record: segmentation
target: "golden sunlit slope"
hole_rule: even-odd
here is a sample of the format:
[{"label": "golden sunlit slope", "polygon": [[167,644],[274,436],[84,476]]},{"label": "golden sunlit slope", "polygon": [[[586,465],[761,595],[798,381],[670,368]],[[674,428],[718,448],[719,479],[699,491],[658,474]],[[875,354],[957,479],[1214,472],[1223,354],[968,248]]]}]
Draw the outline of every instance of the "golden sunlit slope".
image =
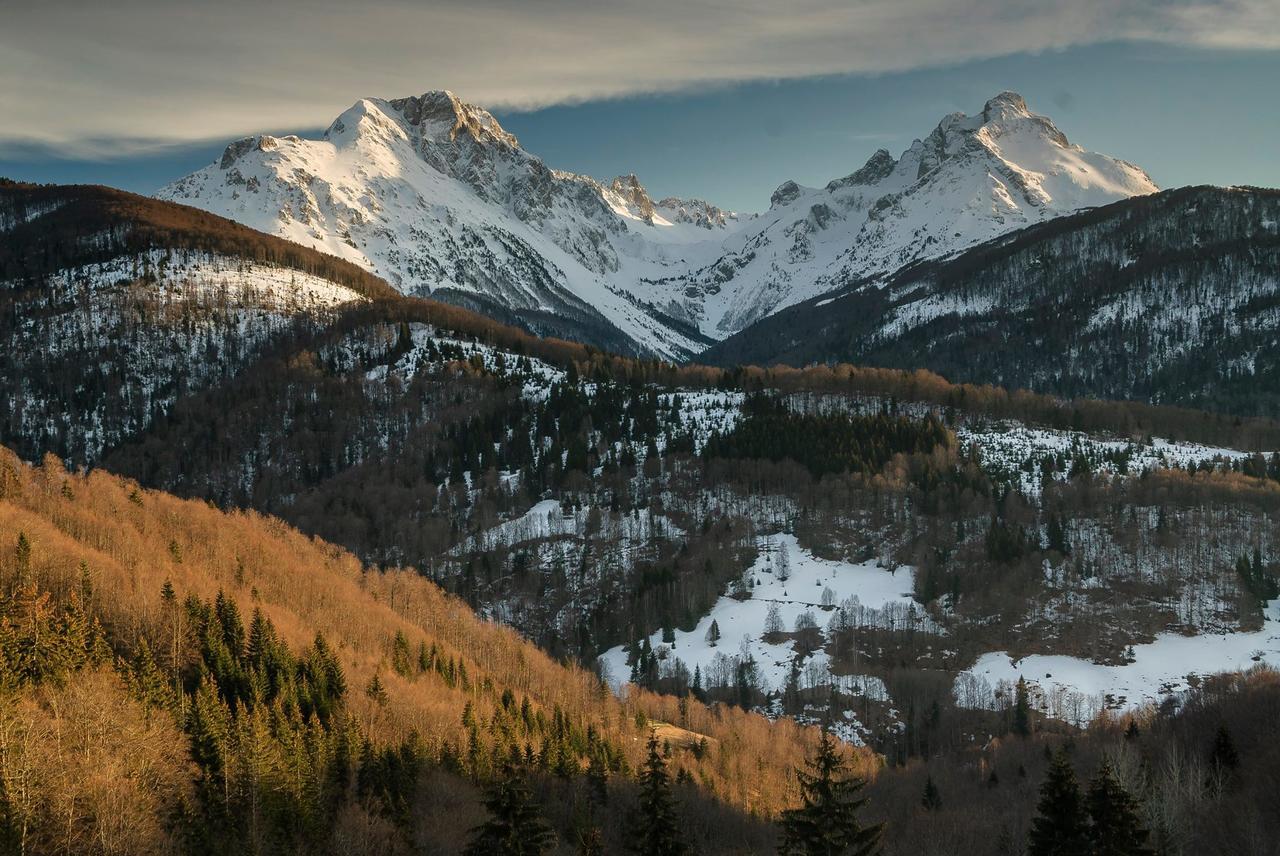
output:
[{"label": "golden sunlit slope", "polygon": [[[208,505],[146,490],[105,472],[69,473],[52,456],[35,468],[0,448],[0,573],[7,654],[19,648],[25,624],[39,614],[55,616],[64,630],[101,622],[101,635],[87,629],[55,670],[21,672],[7,682],[9,696],[48,711],[56,693],[76,692],[82,711],[118,707],[141,748],[155,743],[154,769],[173,795],[197,789],[211,778],[173,746],[179,735],[198,742],[201,693],[220,672],[200,638],[200,617],[237,609],[250,625],[248,664],[262,627],[272,627],[305,674],[319,633],[345,675],[344,731],[376,747],[416,746],[426,768],[441,768],[480,780],[512,749],[536,754],[546,769],[546,753],[556,751],[555,772],[570,779],[601,757],[623,781],[641,762],[651,723],[659,723],[672,747],[668,767],[735,810],[768,817],[797,798],[793,770],[816,740],[816,731],[727,708],[640,693],[620,701],[592,673],[554,661],[508,628],[480,619],[463,604],[413,572],[367,570],[350,554],[254,512],[225,513]],[[268,698],[257,672],[245,665],[246,687],[229,711],[249,717],[255,700]],[[305,719],[279,700],[261,708],[283,723]],[[176,712],[172,719],[144,711],[137,700]],[[125,747],[113,744],[98,750],[111,758]],[[862,754],[859,765],[870,771],[876,762]]]}]

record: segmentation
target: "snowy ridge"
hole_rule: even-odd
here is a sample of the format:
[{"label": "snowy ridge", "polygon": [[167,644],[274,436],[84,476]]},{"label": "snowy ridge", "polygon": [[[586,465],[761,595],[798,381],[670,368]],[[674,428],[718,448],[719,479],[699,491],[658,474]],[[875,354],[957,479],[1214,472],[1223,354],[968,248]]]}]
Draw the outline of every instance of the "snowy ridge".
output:
[{"label": "snowy ridge", "polygon": [[670,197],[654,202],[634,174],[606,182],[550,168],[526,150],[485,111],[446,92],[430,92],[415,98],[362,100],[336,119],[320,140],[259,135],[230,144],[219,161],[162,189],[161,198],[190,204],[345,258],[379,274],[404,292],[502,307],[528,319],[553,315],[578,324],[581,337],[616,346],[614,335],[638,353],[684,358],[778,310],[859,279],[889,273],[911,262],[955,253],[1028,224],[1157,189],[1141,168],[1073,146],[1049,119],[1030,112],[1019,95],[1003,92],[975,115],[953,114],[896,158],[881,150],[856,172],[815,189],[786,182],[774,193],[767,213],[746,219],[701,200]]}]

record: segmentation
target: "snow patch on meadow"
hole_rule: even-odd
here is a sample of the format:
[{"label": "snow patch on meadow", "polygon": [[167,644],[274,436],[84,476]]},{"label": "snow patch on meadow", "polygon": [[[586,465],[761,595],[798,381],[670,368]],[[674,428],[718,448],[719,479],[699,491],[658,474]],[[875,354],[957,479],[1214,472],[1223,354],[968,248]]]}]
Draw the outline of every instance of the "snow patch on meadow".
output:
[{"label": "snow patch on meadow", "polygon": [[[912,608],[913,569],[904,565],[889,571],[872,562],[855,563],[823,559],[802,548],[793,534],[760,537],[758,557],[747,574],[755,583],[747,600],[725,594],[692,630],[675,629],[675,643],[663,644],[661,629],[648,637],[652,649],[670,662],[679,657],[691,673],[697,668],[707,684],[719,683],[724,673],[732,671],[734,658],[751,657],[756,661],[760,682],[765,692],[780,691],[786,684],[797,656],[792,638],[773,644],[763,639],[770,608],[776,606],[785,631],[794,631],[797,620],[805,613],[811,614],[821,630],[843,609],[880,610],[895,606]],[[600,659],[616,689],[624,686],[630,673],[625,645],[606,651]],[[840,676],[839,684],[875,697],[888,699],[882,680],[867,676]],[[830,683],[829,657],[820,650],[798,665],[817,683]],[[707,639],[713,621],[721,632],[718,642]]]},{"label": "snow patch on meadow", "polygon": [[984,653],[970,669],[957,678],[957,698],[963,705],[994,706],[996,690],[1006,692],[1021,677],[1035,688],[1040,708],[1051,715],[1082,724],[1103,708],[1126,709],[1161,700],[1171,694],[1187,690],[1201,678],[1224,672],[1244,671],[1262,662],[1280,668],[1280,598],[1265,605],[1263,628],[1254,632],[1204,633],[1193,636],[1171,633],[1160,634],[1153,642],[1132,646],[1132,661],[1123,665],[1105,665],[1078,658],[1058,655],[1033,655],[1015,661],[1005,652]]}]

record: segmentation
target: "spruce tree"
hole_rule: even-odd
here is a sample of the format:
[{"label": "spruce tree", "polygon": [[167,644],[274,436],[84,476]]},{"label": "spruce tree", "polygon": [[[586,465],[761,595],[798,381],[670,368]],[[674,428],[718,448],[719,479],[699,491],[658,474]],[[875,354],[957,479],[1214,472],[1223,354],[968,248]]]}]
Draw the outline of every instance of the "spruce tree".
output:
[{"label": "spruce tree", "polygon": [[540,856],[555,847],[556,838],[552,829],[542,817],[540,811],[524,778],[514,767],[508,767],[506,774],[486,788],[483,802],[490,815],[489,819],[472,830],[472,837],[463,853],[467,856]]},{"label": "spruce tree", "polygon": [[1020,676],[1016,686],[1012,729],[1015,734],[1025,737],[1031,735],[1031,719],[1028,689],[1024,678]]},{"label": "spruce tree", "polygon": [[1211,761],[1216,769],[1220,772],[1225,773],[1235,769],[1239,763],[1239,756],[1230,733],[1225,725],[1220,725],[1216,733],[1211,753]]},{"label": "spruce tree", "polygon": [[924,808],[929,811],[936,811],[940,809],[942,804],[940,793],[931,776],[928,776],[923,793],[921,803]]},{"label": "spruce tree", "polygon": [[1044,783],[1041,788],[1037,816],[1033,822],[1029,838],[1027,856],[1078,856],[1088,852],[1087,822],[1084,803],[1074,772],[1065,751],[1060,750],[1053,755]]},{"label": "spruce tree", "polygon": [[879,852],[882,824],[864,827],[856,815],[867,801],[860,793],[865,784],[861,778],[846,773],[846,762],[837,751],[834,740],[824,730],[814,758],[808,761],[806,770],[797,770],[802,800],[801,807],[784,811],[781,820],[783,839],[778,852],[783,856],[868,856]]},{"label": "spruce tree", "polygon": [[640,799],[631,846],[632,851],[640,856],[683,856],[691,851],[681,836],[680,822],[671,792],[665,764],[660,750],[656,732],[651,732],[648,745],[648,755],[640,775]]},{"label": "spruce tree", "polygon": [[1118,780],[1109,761],[1105,761],[1090,784],[1087,796],[1087,807],[1091,822],[1089,833],[1091,856],[1151,856],[1155,852],[1145,845],[1150,833],[1141,824],[1137,802]]}]

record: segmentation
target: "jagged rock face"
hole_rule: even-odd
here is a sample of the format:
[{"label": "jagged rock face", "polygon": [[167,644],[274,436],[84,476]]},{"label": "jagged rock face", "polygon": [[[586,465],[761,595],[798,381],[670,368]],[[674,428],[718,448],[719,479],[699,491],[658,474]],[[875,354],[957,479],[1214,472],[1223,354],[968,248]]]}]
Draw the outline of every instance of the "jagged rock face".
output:
[{"label": "jagged rock face", "polygon": [[1049,119],[1031,113],[1020,95],[1001,92],[975,116],[949,114],[924,140],[917,140],[897,159],[880,149],[860,169],[817,190],[788,180],[773,193],[769,213],[746,223],[724,244],[720,255],[672,283],[707,333],[721,338],[787,306],[819,295],[854,280],[888,274],[915,261],[953,254],[1017,228],[1083,209],[1158,190],[1139,167],[1073,146]]},{"label": "jagged rock face", "polygon": [[652,225],[655,211],[654,203],[645,189],[640,183],[635,173],[615,178],[610,184],[609,190],[621,199],[624,205],[631,209],[636,217]]},{"label": "jagged rock face", "polygon": [[634,174],[607,182],[550,168],[505,131],[491,114],[445,91],[410,98],[361,101],[338,117],[321,139],[254,137],[232,143],[218,162],[162,190],[161,197],[192,204],[355,261],[409,293],[430,293],[483,309],[510,312],[505,321],[562,316],[581,326],[579,337],[641,353],[681,359],[777,310],[857,279],[887,273],[920,259],[948,255],[1027,224],[1157,189],[1138,167],[1074,147],[1049,119],[1031,113],[1020,95],[1002,92],[975,115],[951,114],[897,158],[878,150],[859,170],[817,189],[787,181],[772,195],[768,213],[747,219],[698,199],[664,198],[656,203]]},{"label": "jagged rock face", "polygon": [[1273,417],[1280,409],[1280,279],[1280,190],[1195,187],[1169,190],[1038,224],[1007,239],[996,239],[954,259],[941,259],[911,266],[868,288],[854,285],[789,308],[718,344],[699,358],[716,365],[843,363],[929,369],[952,380],[1028,389],[1060,396],[1153,401],[1222,412]]},{"label": "jagged rock face", "polygon": [[674,223],[689,223],[708,230],[725,227],[739,218],[735,212],[722,209],[704,200],[698,199],[683,199],[676,197],[665,197],[657,203],[658,209],[667,220]]}]

